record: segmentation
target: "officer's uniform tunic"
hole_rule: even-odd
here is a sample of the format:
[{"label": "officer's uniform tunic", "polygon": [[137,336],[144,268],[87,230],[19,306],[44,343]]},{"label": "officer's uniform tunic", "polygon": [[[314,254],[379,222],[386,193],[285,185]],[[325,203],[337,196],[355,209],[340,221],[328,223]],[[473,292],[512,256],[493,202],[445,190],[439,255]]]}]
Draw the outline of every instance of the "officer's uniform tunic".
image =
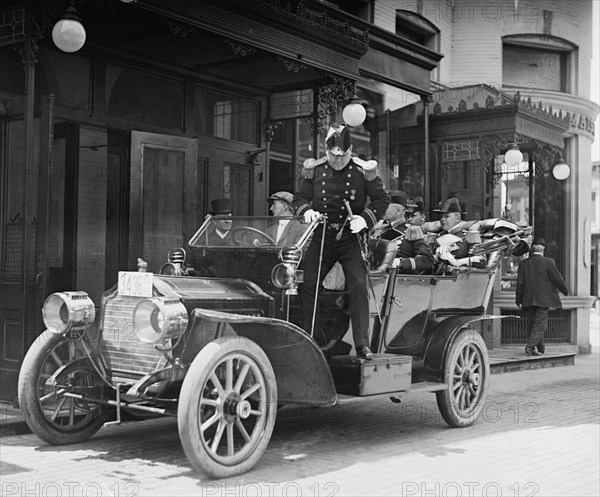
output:
[{"label": "officer's uniform tunic", "polygon": [[[350,312],[355,346],[368,345],[369,317],[367,282],[367,270],[362,256],[358,236],[350,231],[349,220],[344,226],[340,240],[336,240],[336,236],[349,215],[344,204],[344,199],[349,201],[353,214],[364,218],[368,229],[372,228],[385,212],[390,202],[390,197],[381,179],[377,174],[375,161],[363,161],[357,158],[352,158],[347,165],[340,170],[336,170],[323,158],[305,165],[303,172],[303,180],[298,191],[294,197],[294,205],[297,215],[302,215],[311,208],[327,217],[320,281],[317,281],[320,247],[323,231],[322,224],[315,232],[302,264],[304,271],[304,282],[299,289],[304,311],[304,327],[308,332],[311,328],[315,291],[337,260],[343,267],[349,299]],[[369,207],[365,207],[368,197],[371,201]]]}]

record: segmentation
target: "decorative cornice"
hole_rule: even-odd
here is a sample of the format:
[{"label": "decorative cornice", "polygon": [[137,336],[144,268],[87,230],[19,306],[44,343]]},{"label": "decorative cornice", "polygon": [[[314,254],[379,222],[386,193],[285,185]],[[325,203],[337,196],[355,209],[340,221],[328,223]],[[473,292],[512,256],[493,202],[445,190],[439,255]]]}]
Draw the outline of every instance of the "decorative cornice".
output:
[{"label": "decorative cornice", "polygon": [[241,5],[238,1],[213,3],[212,0],[200,2],[187,3],[163,0],[140,0],[136,5],[174,20],[202,28],[229,38],[235,38],[241,42],[292,59],[296,58],[303,63],[325,70],[330,70],[347,77],[358,78],[358,62],[359,52],[353,52],[348,46],[341,43],[323,42],[316,36],[301,36],[297,29],[271,21],[267,22],[256,8],[258,0]]},{"label": "decorative cornice", "polygon": [[282,56],[278,56],[277,59],[279,61],[283,64],[286,71],[297,73],[300,69],[306,69],[307,67],[306,65],[300,62]]},{"label": "decorative cornice", "polygon": [[234,54],[242,56],[246,56],[250,54],[256,53],[256,49],[254,47],[248,46],[245,44],[229,38],[223,38],[223,42],[228,45]]},{"label": "decorative cornice", "polygon": [[340,19],[336,13],[327,10],[324,5],[311,4],[310,2],[294,0],[255,0],[256,4],[276,14],[280,19],[285,18],[295,24],[302,23],[306,25],[311,29],[326,31],[330,35],[342,38],[348,42],[355,43],[367,49],[369,40],[369,33],[367,29],[361,29],[351,25],[348,20]]},{"label": "decorative cornice", "polygon": [[160,21],[168,25],[171,33],[179,36],[183,38],[187,37],[187,35],[191,33],[195,34],[199,33],[197,28],[186,23],[183,23],[161,17]]}]

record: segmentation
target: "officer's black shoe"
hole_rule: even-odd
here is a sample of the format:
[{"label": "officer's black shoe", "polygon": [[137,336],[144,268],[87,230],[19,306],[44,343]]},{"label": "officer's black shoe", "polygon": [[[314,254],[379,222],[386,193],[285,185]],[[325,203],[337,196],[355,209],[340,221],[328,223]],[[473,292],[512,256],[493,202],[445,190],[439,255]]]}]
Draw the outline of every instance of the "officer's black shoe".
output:
[{"label": "officer's black shoe", "polygon": [[542,355],[534,348],[536,347],[526,347],[525,349],[525,353],[528,355],[537,356]]},{"label": "officer's black shoe", "polygon": [[373,354],[369,347],[364,345],[361,345],[356,348],[357,355],[368,360],[372,360],[373,358]]},{"label": "officer's black shoe", "polygon": [[542,355],[545,353],[545,345],[538,344],[537,347],[538,352]]}]

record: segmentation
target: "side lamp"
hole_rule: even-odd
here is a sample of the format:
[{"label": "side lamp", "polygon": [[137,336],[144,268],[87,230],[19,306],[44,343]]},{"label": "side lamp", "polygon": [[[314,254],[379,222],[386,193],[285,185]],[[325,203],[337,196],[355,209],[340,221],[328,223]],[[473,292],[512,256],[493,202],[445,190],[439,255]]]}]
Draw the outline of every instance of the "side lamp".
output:
[{"label": "side lamp", "polygon": [[365,121],[366,117],[366,108],[362,105],[361,100],[356,94],[352,94],[354,95],[349,99],[347,104],[344,108],[342,112],[342,117],[344,122],[348,125],[353,127],[361,125]]},{"label": "side lamp", "polygon": [[56,46],[63,52],[72,53],[77,51],[82,48],[86,40],[86,32],[78,16],[72,1],[71,4],[67,9],[60,20],[54,26],[52,32],[52,38]]},{"label": "side lamp", "polygon": [[570,167],[562,157],[562,155],[560,155],[557,162],[554,166],[552,170],[552,174],[554,178],[560,181],[566,180],[570,175]]}]

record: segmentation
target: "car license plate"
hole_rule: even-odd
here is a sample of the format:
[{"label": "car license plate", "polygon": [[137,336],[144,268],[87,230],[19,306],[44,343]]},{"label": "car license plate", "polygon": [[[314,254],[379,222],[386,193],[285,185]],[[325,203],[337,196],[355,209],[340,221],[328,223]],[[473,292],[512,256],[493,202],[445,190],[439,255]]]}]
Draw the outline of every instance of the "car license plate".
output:
[{"label": "car license plate", "polygon": [[120,271],[118,279],[118,294],[123,295],[141,297],[152,297],[153,281],[153,273],[144,272]]}]

